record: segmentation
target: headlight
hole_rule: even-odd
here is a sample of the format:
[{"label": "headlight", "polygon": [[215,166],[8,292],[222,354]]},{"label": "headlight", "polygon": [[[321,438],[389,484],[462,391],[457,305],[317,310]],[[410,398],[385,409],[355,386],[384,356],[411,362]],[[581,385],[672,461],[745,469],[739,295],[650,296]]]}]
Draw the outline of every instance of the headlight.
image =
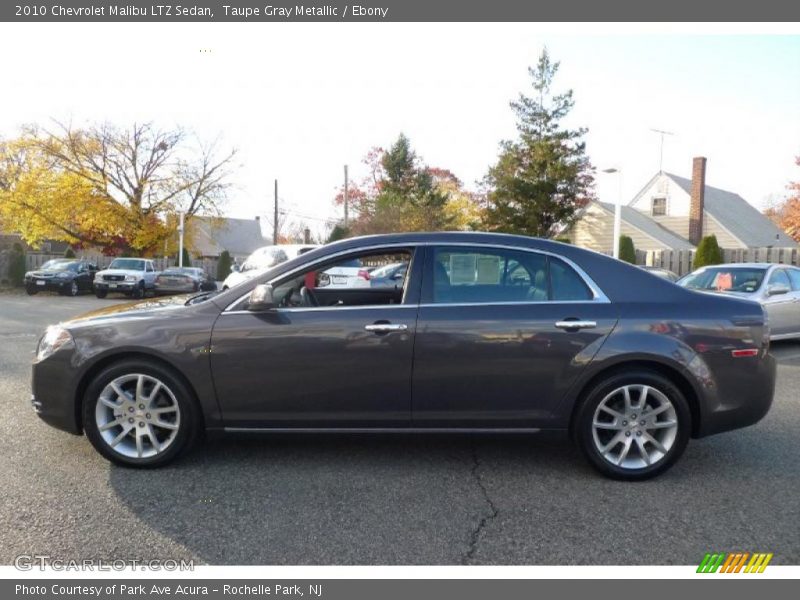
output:
[{"label": "headlight", "polygon": [[128,282],[133,282],[137,280],[138,279],[134,276],[130,275],[126,276],[125,277],[125,281]]},{"label": "headlight", "polygon": [[66,272],[59,272],[57,276],[58,278],[65,279],[70,277],[70,274]]},{"label": "headlight", "polygon": [[30,279],[32,276],[32,272],[26,272],[24,276],[25,279]]},{"label": "headlight", "polygon": [[37,361],[41,361],[47,358],[63,347],[74,346],[74,342],[70,333],[65,329],[58,325],[54,325],[48,327],[44,335],[39,342],[36,357]]}]

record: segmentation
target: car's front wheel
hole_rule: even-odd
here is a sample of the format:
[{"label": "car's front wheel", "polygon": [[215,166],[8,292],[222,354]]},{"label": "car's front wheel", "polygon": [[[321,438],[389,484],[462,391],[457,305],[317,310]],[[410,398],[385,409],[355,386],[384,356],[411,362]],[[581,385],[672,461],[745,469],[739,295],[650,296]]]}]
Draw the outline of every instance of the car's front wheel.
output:
[{"label": "car's front wheel", "polygon": [[690,437],[691,416],[687,401],[679,389],[668,379],[658,373],[645,370],[637,370],[611,376],[595,384],[580,407],[575,422],[575,434],[582,451],[592,465],[605,475],[613,478],[627,480],[641,480],[653,477],[667,470],[683,453]]},{"label": "car's front wheel", "polygon": [[30,285],[26,285],[26,293],[29,295],[35,295],[39,292],[38,291],[35,286]]},{"label": "car's front wheel", "polygon": [[144,282],[139,282],[139,284],[133,289],[131,293],[131,297],[135,299],[140,299],[144,297],[145,291]]},{"label": "car's front wheel", "polygon": [[196,436],[199,420],[195,401],[184,383],[168,369],[158,364],[140,360],[127,360],[111,365],[96,376],[87,388],[83,405],[83,421],[85,433],[97,451],[107,459],[119,465],[146,468],[158,467],[166,464],[188,449]]},{"label": "car's front wheel", "polygon": [[94,292],[96,297],[99,299],[104,299],[107,295],[107,290],[105,289],[95,288]]}]

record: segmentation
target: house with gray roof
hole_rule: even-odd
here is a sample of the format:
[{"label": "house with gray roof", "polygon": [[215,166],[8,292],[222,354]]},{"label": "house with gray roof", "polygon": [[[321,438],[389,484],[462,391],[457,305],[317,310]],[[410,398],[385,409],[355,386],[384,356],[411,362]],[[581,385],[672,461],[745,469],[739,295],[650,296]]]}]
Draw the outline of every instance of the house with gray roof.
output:
[{"label": "house with gray roof", "polygon": [[244,219],[216,217],[193,216],[186,225],[190,230],[190,249],[195,256],[217,258],[224,250],[228,251],[234,260],[242,261],[254,251],[261,247],[272,244],[271,239],[264,236],[261,229],[260,218]]},{"label": "house with gray roof", "polygon": [[[631,236],[636,248],[642,250],[693,250],[704,236],[715,235],[722,249],[775,248],[797,248],[797,243],[770,220],[738,194],[705,184],[706,160],[703,156],[694,159],[691,179],[665,172],[656,173],[650,180],[621,211],[621,234]],[[584,208],[568,233],[574,244],[604,252],[610,252],[612,248],[614,205],[595,201]]]}]

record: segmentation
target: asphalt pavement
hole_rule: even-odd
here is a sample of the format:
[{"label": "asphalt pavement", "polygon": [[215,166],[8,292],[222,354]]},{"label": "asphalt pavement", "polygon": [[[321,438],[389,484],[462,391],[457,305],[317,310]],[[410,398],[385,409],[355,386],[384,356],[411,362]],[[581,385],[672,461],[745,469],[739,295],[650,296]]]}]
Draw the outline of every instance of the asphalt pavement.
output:
[{"label": "asphalt pavement", "polygon": [[101,559],[192,559],[201,564],[697,564],[708,551],[773,552],[773,564],[800,564],[800,469],[798,465],[800,414],[800,343],[773,344],[779,364],[776,398],[770,414],[756,426],[692,442],[678,464],[658,479],[635,484],[610,481],[596,474],[568,441],[559,437],[395,436],[316,436],[212,440],[172,466],[154,472],[113,467],[94,452],[87,440],[45,426],[30,408],[30,361],[39,335],[47,324],[120,300],[0,293],[0,564],[11,564],[19,554],[43,554],[64,560]]}]

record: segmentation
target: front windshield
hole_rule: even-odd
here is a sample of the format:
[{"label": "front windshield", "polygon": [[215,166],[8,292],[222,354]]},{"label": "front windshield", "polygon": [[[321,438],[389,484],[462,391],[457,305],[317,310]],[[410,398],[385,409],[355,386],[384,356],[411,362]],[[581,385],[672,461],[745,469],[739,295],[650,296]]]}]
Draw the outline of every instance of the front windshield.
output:
[{"label": "front windshield", "polygon": [[78,263],[76,262],[65,261],[60,259],[55,259],[46,262],[41,268],[42,270],[61,271],[77,271]]},{"label": "front windshield", "polygon": [[109,269],[133,270],[138,271],[143,271],[145,266],[143,260],[133,259],[115,259],[110,263]]},{"label": "front windshield", "polygon": [[752,293],[759,289],[766,272],[765,268],[741,267],[711,267],[691,274],[679,281],[679,285],[690,289],[707,291]]}]

